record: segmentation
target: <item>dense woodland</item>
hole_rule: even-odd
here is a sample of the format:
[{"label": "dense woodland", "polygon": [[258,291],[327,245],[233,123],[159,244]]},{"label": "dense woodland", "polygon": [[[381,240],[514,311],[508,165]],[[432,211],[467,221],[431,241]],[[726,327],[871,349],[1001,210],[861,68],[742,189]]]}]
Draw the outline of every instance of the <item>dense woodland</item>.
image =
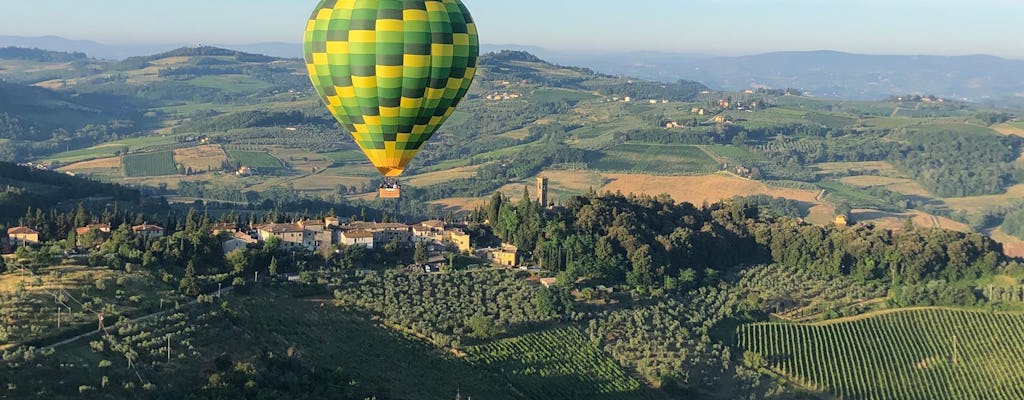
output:
[{"label": "dense woodland", "polygon": [[677,204],[665,197],[627,196],[612,194],[592,195],[566,201],[565,207],[549,211],[542,210],[527,198],[514,201],[496,194],[485,210],[479,210],[477,218],[489,220],[497,236],[526,250],[547,270],[558,273],[563,282],[574,282],[578,277],[611,283],[626,283],[641,290],[685,291],[700,282],[714,281],[722,273],[738,265],[778,263],[831,276],[848,276],[863,280],[885,280],[912,284],[934,280],[958,281],[993,274],[1013,263],[1002,254],[1001,245],[982,235],[908,226],[897,232],[866,226],[842,228],[809,225],[792,218],[772,216],[750,202],[723,202],[700,208],[687,203]]}]

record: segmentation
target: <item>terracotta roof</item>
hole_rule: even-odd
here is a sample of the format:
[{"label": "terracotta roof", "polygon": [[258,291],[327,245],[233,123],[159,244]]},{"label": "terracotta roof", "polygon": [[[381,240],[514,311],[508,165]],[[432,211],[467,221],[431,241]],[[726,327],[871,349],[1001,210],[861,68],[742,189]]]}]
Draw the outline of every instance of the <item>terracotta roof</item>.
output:
[{"label": "terracotta roof", "polygon": [[243,232],[235,232],[232,238],[244,241],[250,244],[257,243],[258,241],[254,239],[250,236],[247,234]]},{"label": "terracotta roof", "polygon": [[163,232],[164,228],[154,225],[145,224],[143,225],[133,226],[132,229],[135,232]]},{"label": "terracotta roof", "polygon": [[302,232],[305,230],[297,224],[270,224],[259,227],[260,230],[274,234],[291,233],[297,233]]},{"label": "terracotta roof", "polygon": [[27,227],[14,227],[8,229],[7,232],[8,235],[30,234],[38,234],[39,232]]},{"label": "terracotta roof", "polygon": [[444,221],[436,220],[428,220],[430,221],[425,221],[420,224],[420,225],[433,228],[444,228],[446,224],[445,223]]},{"label": "terracotta roof", "polygon": [[101,232],[108,233],[112,230],[109,224],[91,224],[83,227],[76,228],[76,234],[81,235],[86,233],[93,229],[97,230]]},{"label": "terracotta roof", "polygon": [[349,239],[360,239],[373,238],[373,233],[362,230],[355,230],[342,233],[343,237]]}]

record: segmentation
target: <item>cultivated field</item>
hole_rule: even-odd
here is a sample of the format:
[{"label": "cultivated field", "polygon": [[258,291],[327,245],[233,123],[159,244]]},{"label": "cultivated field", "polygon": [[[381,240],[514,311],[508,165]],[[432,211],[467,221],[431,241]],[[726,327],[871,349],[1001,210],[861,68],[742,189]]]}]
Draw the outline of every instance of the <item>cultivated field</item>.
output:
[{"label": "cultivated field", "polygon": [[717,162],[697,146],[656,144],[628,143],[606,149],[603,156],[589,162],[593,168],[604,171],[649,173],[660,174],[705,174],[715,172],[718,168]]},{"label": "cultivated field", "polygon": [[405,178],[402,181],[413,186],[421,187],[425,187],[434,185],[448,181],[458,179],[469,178],[475,176],[480,166],[473,166],[457,168],[449,170],[422,174]]},{"label": "cultivated field", "polygon": [[596,347],[582,334],[574,328],[564,328],[519,336],[469,348],[469,361],[493,372],[507,375],[514,386],[531,398],[558,399],[643,399],[658,398],[639,381],[622,368],[619,364]]},{"label": "cultivated field", "polygon": [[161,151],[161,152],[134,154],[122,157],[122,161],[125,171],[126,177],[139,177],[160,176],[177,175],[178,173],[172,151]]},{"label": "cultivated field", "polygon": [[180,164],[195,171],[213,171],[220,170],[225,162],[229,159],[220,145],[208,145],[174,150],[174,159]]},{"label": "cultivated field", "polygon": [[847,174],[852,171],[863,172],[875,172],[887,176],[897,176],[899,175],[895,168],[889,163],[884,161],[872,161],[870,162],[844,162],[822,163],[811,165],[816,169],[821,173],[828,174],[834,173]]},{"label": "cultivated field", "polygon": [[1024,399],[1024,336],[1020,335],[1020,326],[1024,325],[1024,315],[944,309],[909,309],[874,313],[859,317],[813,324],[756,324],[739,327],[738,338],[740,346],[747,350],[761,355],[770,368],[813,390],[823,391],[843,399]]},{"label": "cultivated field", "polygon": [[239,151],[237,150],[227,150],[227,156],[233,161],[252,168],[269,169],[282,169],[284,166],[281,160],[266,152]]},{"label": "cultivated field", "polygon": [[706,202],[712,203],[720,200],[734,197],[763,194],[775,197],[783,197],[799,201],[808,206],[819,203],[816,199],[818,193],[810,190],[793,189],[774,187],[761,182],[723,174],[700,176],[648,176],[632,174],[602,174],[610,182],[599,190],[603,191],[656,195],[667,193],[680,202],[689,202],[698,206]]},{"label": "cultivated field", "polygon": [[915,210],[899,213],[887,212],[869,209],[853,209],[851,215],[852,220],[857,223],[869,223],[881,228],[893,230],[902,230],[905,224],[906,220],[910,219],[916,227],[939,228],[964,232],[971,232],[970,227],[965,224],[946,218],[936,216]]},{"label": "cultivated field", "polygon": [[929,197],[933,196],[917,182],[911,179],[882,176],[860,175],[862,176],[853,176],[841,178],[839,181],[845,185],[859,188],[882,187],[894,192],[912,196]]},{"label": "cultivated field", "polygon": [[992,128],[1003,135],[1012,135],[1024,137],[1024,123],[1018,122],[1011,122],[997,125]]},{"label": "cultivated field", "polygon": [[997,195],[982,196],[958,198],[948,198],[944,200],[947,205],[954,209],[960,210],[964,210],[969,213],[977,213],[987,208],[1002,204],[1006,204],[1010,201],[1015,200],[1024,199],[1024,184],[1019,184],[1009,188],[1005,194]]},{"label": "cultivated field", "polygon": [[1002,231],[1002,229],[996,229],[991,234],[992,239],[1002,244],[1004,248],[1004,253],[1009,256],[1012,257],[1024,258],[1024,240],[1017,238]]},{"label": "cultivated field", "polygon": [[80,162],[65,166],[58,169],[58,171],[90,176],[96,178],[108,180],[115,180],[124,176],[122,161],[120,157],[111,157]]}]

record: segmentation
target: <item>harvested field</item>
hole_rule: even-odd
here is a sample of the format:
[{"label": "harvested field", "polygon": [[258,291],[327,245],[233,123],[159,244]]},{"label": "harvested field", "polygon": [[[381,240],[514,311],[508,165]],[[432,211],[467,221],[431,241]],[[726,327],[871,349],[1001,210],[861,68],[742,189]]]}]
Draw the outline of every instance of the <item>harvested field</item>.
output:
[{"label": "harvested field", "polygon": [[1004,248],[1004,253],[1008,256],[1013,257],[1024,258],[1024,240],[1020,239],[1003,232],[1001,228],[993,231],[991,235],[992,239],[1002,244]]},{"label": "harvested field", "polygon": [[775,197],[782,197],[799,201],[808,206],[819,203],[816,198],[819,192],[808,190],[781,188],[768,185],[761,182],[721,174],[701,176],[651,176],[628,174],[603,174],[610,182],[599,190],[604,191],[656,195],[667,193],[679,202],[689,202],[698,206],[706,202],[713,202],[734,197],[763,194]]},{"label": "harvested field", "polygon": [[176,162],[195,171],[214,171],[221,170],[222,166],[228,159],[226,154],[220,145],[208,145],[196,147],[174,150],[174,158]]},{"label": "harvested field", "polygon": [[464,167],[412,176],[401,180],[413,186],[422,187],[430,186],[452,180],[474,177],[480,166],[470,166]]},{"label": "harvested field", "polygon": [[963,210],[969,213],[977,213],[987,208],[1000,204],[1005,204],[1010,201],[1015,200],[1024,199],[1024,184],[1019,184],[1009,188],[1005,194],[957,198],[951,198],[945,199],[945,203],[951,208],[959,210]]}]

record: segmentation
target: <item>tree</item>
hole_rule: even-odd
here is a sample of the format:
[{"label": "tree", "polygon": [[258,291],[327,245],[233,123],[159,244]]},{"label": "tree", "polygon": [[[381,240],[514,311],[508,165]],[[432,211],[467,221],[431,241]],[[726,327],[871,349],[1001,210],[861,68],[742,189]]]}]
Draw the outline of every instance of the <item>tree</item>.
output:
[{"label": "tree", "polygon": [[186,266],[185,273],[179,284],[179,291],[188,296],[197,296],[199,292],[198,282],[195,271],[194,263],[190,261]]},{"label": "tree", "polygon": [[498,328],[492,318],[487,317],[482,314],[477,314],[469,319],[465,325],[471,330],[469,336],[480,339],[488,339],[493,337],[499,333]]},{"label": "tree", "polygon": [[245,249],[236,249],[225,256],[228,265],[232,270],[233,273],[237,275],[241,275],[249,269],[250,265],[250,261],[247,253]]},{"label": "tree", "polygon": [[6,261],[4,257],[0,256],[0,273],[3,273],[7,271]]},{"label": "tree", "polygon": [[77,233],[75,230],[71,230],[68,235],[65,245],[66,250],[72,250],[76,248],[78,240]]},{"label": "tree", "polygon": [[429,260],[428,253],[426,247],[423,242],[417,242],[415,246],[414,259],[414,263],[421,265],[426,264]]},{"label": "tree", "polygon": [[572,299],[567,289],[556,286],[551,287],[541,287],[536,293],[534,297],[534,302],[540,312],[546,315],[565,315],[572,311],[573,305]]},{"label": "tree", "polygon": [[278,263],[276,257],[272,257],[269,266],[269,272],[272,279],[278,275]]}]

